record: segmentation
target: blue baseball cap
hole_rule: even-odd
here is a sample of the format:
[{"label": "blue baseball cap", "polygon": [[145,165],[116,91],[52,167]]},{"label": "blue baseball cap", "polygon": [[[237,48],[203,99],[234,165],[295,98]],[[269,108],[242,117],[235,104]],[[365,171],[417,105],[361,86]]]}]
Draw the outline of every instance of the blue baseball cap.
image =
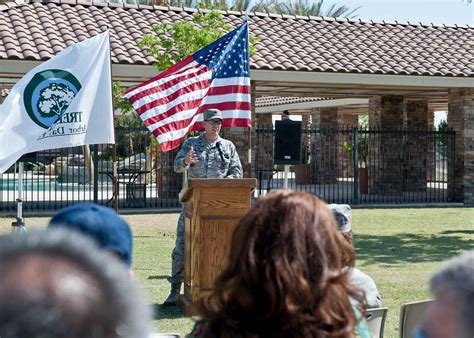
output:
[{"label": "blue baseball cap", "polygon": [[113,209],[92,203],[81,203],[64,208],[51,218],[48,227],[63,227],[76,230],[81,233],[94,238],[98,244],[100,248],[117,254],[124,263],[129,267],[131,266],[132,246],[132,233],[128,223],[113,210]]}]

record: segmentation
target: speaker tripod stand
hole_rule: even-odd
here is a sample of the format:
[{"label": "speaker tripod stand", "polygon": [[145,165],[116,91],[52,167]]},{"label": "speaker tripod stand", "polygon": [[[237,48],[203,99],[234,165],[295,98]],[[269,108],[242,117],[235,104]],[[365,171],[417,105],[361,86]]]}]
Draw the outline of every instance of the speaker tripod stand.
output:
[{"label": "speaker tripod stand", "polygon": [[17,212],[16,221],[12,223],[12,233],[15,234],[23,233],[27,231],[26,226],[23,220],[22,215],[22,201],[23,183],[24,163],[19,161],[18,166],[18,186],[16,204],[17,202]]}]

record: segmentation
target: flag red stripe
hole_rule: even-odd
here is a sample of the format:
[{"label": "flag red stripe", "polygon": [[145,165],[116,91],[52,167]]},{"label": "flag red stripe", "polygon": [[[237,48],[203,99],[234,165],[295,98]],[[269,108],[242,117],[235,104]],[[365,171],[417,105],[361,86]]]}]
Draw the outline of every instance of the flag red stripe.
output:
[{"label": "flag red stripe", "polygon": [[140,115],[149,110],[158,106],[163,105],[172,101],[176,99],[185,94],[189,93],[209,87],[211,79],[203,81],[197,82],[184,87],[180,88],[171,94],[165,97],[155,100],[144,105],[134,110]]},{"label": "flag red stripe", "polygon": [[[251,127],[251,121],[250,119],[242,118],[224,118],[223,121],[222,126],[223,128],[228,127]],[[204,130],[203,122],[196,122],[192,128],[190,129],[193,130]]]},{"label": "flag red stripe", "polygon": [[[180,145],[185,137],[186,136],[180,137],[182,138],[171,140],[166,142],[160,143],[160,147],[163,152],[166,152],[174,149],[180,146]],[[157,136],[154,132],[153,134],[156,136]]]},{"label": "flag red stripe", "polygon": [[[198,107],[202,104],[202,99],[186,101],[182,103],[178,104],[167,111],[159,115],[154,115],[143,121],[147,127],[151,125],[183,111],[192,109]],[[243,110],[251,110],[250,102],[234,101],[226,101],[228,102],[215,103],[203,104],[200,109],[198,109],[194,115],[198,114],[203,111],[209,108],[224,110],[238,109]],[[191,121],[189,118],[183,121]]]},{"label": "flag red stripe", "polygon": [[[158,130],[162,133],[168,132],[171,130],[177,130],[185,128],[190,123],[194,116],[198,114],[206,109],[211,108],[218,109],[222,111],[229,110],[244,110],[251,111],[251,104],[248,102],[234,101],[232,102],[226,102],[218,104],[206,105],[206,104],[201,106],[192,117],[184,120],[178,120],[172,121],[159,127],[154,130]],[[152,117],[144,122],[147,127],[158,121],[154,121],[156,117]],[[196,107],[200,105],[197,103]]]},{"label": "flag red stripe", "polygon": [[196,71],[196,72],[180,76],[174,77],[169,81],[158,85],[155,87],[150,88],[136,94],[130,97],[129,99],[132,103],[146,96],[164,91],[177,84],[183,81],[193,78],[209,71],[210,70],[206,67],[203,68]]},{"label": "flag red stripe", "polygon": [[[202,98],[199,99],[186,101],[175,106],[170,109],[164,113],[157,115],[152,116],[145,120],[143,120],[145,125],[149,126],[162,120],[172,116],[175,114],[178,114],[185,110],[190,110],[200,106],[202,102]],[[199,112],[204,111],[201,109],[197,111]]]},{"label": "flag red stripe", "polygon": [[[185,110],[191,109],[196,107],[196,103],[201,103],[203,99],[198,99],[194,100],[191,100],[180,103],[171,108],[167,111],[153,116],[149,118],[144,120],[147,126],[160,121],[169,117],[180,111]],[[239,93],[250,94],[250,86],[223,86],[221,87],[214,87],[209,90],[207,97],[215,95],[235,94]],[[207,108],[214,108],[219,109],[216,104],[212,104],[212,106],[207,106]],[[170,96],[167,98],[160,99],[166,102],[173,101],[168,99]],[[151,119],[152,119],[152,122],[146,122]],[[141,116],[142,113],[139,112]]]},{"label": "flag red stripe", "polygon": [[[251,127],[251,122],[249,119],[237,118],[224,119],[223,123],[223,127],[227,127],[226,123],[228,126],[241,127]],[[164,152],[172,150],[180,146],[185,137],[185,136],[165,142],[160,143],[161,150]],[[204,130],[203,126],[201,122],[196,122],[191,130]],[[152,133],[156,136],[160,133]]]},{"label": "flag red stripe", "polygon": [[135,90],[143,87],[147,85],[152,82],[157,81],[157,80],[166,76],[184,67],[185,65],[190,63],[194,61],[194,59],[192,55],[187,57],[181,61],[177,63],[168,69],[160,73],[156,76],[143,83],[132,88],[122,94],[123,96]]},{"label": "flag red stripe", "polygon": [[235,93],[250,94],[251,90],[250,86],[246,85],[235,85],[221,86],[213,87],[211,84],[211,87],[208,93],[208,96],[215,95],[219,95],[230,94]]}]

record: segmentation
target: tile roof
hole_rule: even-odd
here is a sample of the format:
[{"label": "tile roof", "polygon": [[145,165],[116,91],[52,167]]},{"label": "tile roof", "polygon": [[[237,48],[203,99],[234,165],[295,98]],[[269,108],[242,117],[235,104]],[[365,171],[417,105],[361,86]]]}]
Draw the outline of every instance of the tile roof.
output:
[{"label": "tile roof", "polygon": [[283,105],[300,103],[305,102],[313,102],[331,100],[330,98],[312,97],[294,97],[290,96],[286,97],[280,96],[263,96],[261,97],[257,97],[255,103],[256,107],[267,107]]},{"label": "tile roof", "polygon": [[[260,70],[280,70],[349,73],[445,76],[474,77],[473,51],[474,47],[474,28],[467,26],[425,25],[421,24],[377,22],[365,22],[355,20],[253,13],[249,15],[251,33],[259,37],[256,54],[252,58],[252,68]],[[81,0],[17,0],[0,5],[0,59],[37,60],[46,60],[73,43],[83,40],[107,29],[111,31],[112,62],[124,64],[150,64],[154,61],[137,45],[143,35],[151,32],[151,25],[160,22],[174,22],[180,20],[191,20],[195,9],[171,7],[88,2]],[[228,11],[223,13],[226,20],[231,24],[236,25],[242,22],[244,13]]]}]

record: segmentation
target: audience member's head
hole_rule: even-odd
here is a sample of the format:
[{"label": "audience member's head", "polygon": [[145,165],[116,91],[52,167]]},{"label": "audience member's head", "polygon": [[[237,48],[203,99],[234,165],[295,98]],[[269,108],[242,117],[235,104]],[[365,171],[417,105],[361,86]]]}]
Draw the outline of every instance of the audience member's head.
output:
[{"label": "audience member's head", "polygon": [[431,280],[431,290],[435,298],[425,312],[420,329],[417,333],[417,337],[436,338],[448,337],[459,338],[470,338],[474,337],[474,321],[472,320],[474,308],[474,250],[469,250],[447,262],[443,267],[434,274]]},{"label": "audience member's head", "polygon": [[[341,253],[343,257],[343,265],[352,267],[349,273],[349,279],[351,284],[363,290],[365,294],[365,304],[360,304],[358,305],[364,308],[374,308],[381,307],[381,297],[374,280],[369,275],[354,267],[353,251],[345,252],[341,247]],[[352,211],[350,206],[346,204],[329,204],[328,206],[335,217],[339,232],[352,247],[353,245],[352,222]]]},{"label": "audience member's head", "polygon": [[[352,222],[352,211],[350,206],[346,204],[328,204],[328,206],[331,211],[336,219],[337,227],[340,232],[352,247],[353,243]],[[345,265],[351,265],[351,261],[353,262],[352,252],[348,252],[350,253],[346,256],[343,252],[343,258]]]},{"label": "audience member's head", "polygon": [[234,335],[245,337],[352,337],[357,318],[350,303],[349,297],[362,301],[363,295],[349,284],[346,273],[341,272],[342,264],[341,247],[353,254],[353,248],[338,233],[334,218],[324,202],[317,197],[307,193],[288,190],[275,190],[262,197],[239,222],[233,235],[228,265],[216,281],[212,295],[197,304],[198,311],[208,323],[209,335],[221,336]]},{"label": "audience member's head", "polygon": [[282,114],[282,115],[281,119],[284,120],[289,120],[290,118],[290,114],[288,110],[284,110]]},{"label": "audience member's head", "polygon": [[93,238],[98,244],[100,248],[115,254],[129,267],[131,266],[132,252],[132,234],[128,223],[112,209],[92,203],[80,203],[65,208],[52,217],[49,226],[50,228],[63,227],[73,229]]},{"label": "audience member's head", "polygon": [[339,231],[343,234],[346,239],[352,243],[352,211],[350,205],[344,204],[328,204],[329,209],[331,210],[333,214],[336,219],[336,221]]},{"label": "audience member's head", "polygon": [[5,338],[84,338],[147,337],[151,328],[151,312],[133,279],[129,278],[126,267],[108,254],[101,250],[89,239],[78,233],[61,228],[42,232],[31,232],[21,236],[0,236],[0,337]]}]

